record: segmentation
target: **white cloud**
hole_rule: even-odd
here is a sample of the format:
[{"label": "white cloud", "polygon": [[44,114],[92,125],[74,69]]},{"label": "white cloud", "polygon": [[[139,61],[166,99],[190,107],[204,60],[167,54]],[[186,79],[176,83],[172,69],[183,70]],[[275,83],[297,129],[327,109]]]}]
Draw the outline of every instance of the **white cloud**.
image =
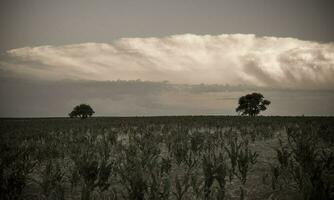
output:
[{"label": "white cloud", "polygon": [[258,37],[254,35],[234,34],[225,34],[216,36],[184,34],[160,38],[126,38],[120,39],[111,44],[101,43],[88,43],[60,46],[49,46],[27,47],[9,50],[5,58],[0,63],[1,69],[18,75],[50,80],[75,79],[100,80],[131,79],[139,79],[155,81],[166,80],[177,83],[190,83],[227,84],[236,85],[241,84],[272,87],[334,89],[334,43],[325,44],[291,38]]}]

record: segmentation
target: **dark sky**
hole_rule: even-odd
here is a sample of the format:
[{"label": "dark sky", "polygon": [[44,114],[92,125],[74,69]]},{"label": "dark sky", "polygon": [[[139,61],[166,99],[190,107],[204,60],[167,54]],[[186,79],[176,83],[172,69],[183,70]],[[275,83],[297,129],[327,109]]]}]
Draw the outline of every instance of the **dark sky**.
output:
[{"label": "dark sky", "polygon": [[334,0],[328,0],[195,0],[62,0],[0,0],[0,51],[27,46],[54,45],[61,45],[86,42],[110,42],[121,37],[159,37],[174,34],[182,34],[186,33],[199,34],[248,33],[265,36],[291,37],[306,40],[325,42],[334,42],[334,28],[333,24],[334,14]]}]

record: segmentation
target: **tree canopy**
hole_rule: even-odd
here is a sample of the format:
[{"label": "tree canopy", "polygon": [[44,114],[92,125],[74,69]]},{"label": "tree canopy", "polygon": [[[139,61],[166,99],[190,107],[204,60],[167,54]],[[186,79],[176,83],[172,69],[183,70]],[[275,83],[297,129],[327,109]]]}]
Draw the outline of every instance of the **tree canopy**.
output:
[{"label": "tree canopy", "polygon": [[76,106],[75,106],[71,112],[69,113],[69,117],[73,118],[78,117],[82,118],[83,119],[88,118],[86,117],[90,117],[95,113],[94,111],[91,107],[90,105],[86,104],[81,104]]},{"label": "tree canopy", "polygon": [[271,102],[268,100],[264,99],[264,97],[262,94],[258,93],[251,93],[253,94],[248,94],[239,98],[239,105],[236,109],[236,112],[241,113],[241,115],[245,115],[254,116],[258,115],[260,112],[260,111],[264,111],[268,108],[266,106],[270,105]]}]

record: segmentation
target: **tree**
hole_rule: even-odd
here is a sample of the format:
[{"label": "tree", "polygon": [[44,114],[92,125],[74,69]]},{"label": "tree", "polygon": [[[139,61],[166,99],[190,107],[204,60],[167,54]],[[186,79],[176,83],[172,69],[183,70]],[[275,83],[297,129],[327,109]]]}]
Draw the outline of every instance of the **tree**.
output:
[{"label": "tree", "polygon": [[269,100],[264,99],[263,95],[259,93],[251,93],[253,94],[248,94],[239,98],[239,105],[236,109],[236,112],[241,113],[241,115],[245,115],[254,116],[258,115],[260,112],[266,110],[268,105],[271,103]]},{"label": "tree", "polygon": [[89,106],[91,105],[84,104],[80,104],[80,105],[75,106],[71,112],[69,113],[69,117],[71,118],[80,117],[82,119],[86,119],[84,118],[90,117],[95,113],[93,109]]}]

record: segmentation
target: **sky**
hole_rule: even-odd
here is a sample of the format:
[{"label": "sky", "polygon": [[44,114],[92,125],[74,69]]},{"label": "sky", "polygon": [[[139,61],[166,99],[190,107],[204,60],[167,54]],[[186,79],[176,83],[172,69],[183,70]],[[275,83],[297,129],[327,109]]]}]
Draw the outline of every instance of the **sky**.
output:
[{"label": "sky", "polygon": [[33,117],[66,116],[74,105],[81,103],[90,103],[98,116],[185,115],[236,115],[235,109],[239,97],[251,92],[260,92],[273,103],[263,115],[334,115],[334,28],[333,24],[334,14],[334,1],[330,0],[205,0],[98,0],[94,1],[84,0],[1,0],[0,6],[0,94],[1,100],[0,117]]}]

